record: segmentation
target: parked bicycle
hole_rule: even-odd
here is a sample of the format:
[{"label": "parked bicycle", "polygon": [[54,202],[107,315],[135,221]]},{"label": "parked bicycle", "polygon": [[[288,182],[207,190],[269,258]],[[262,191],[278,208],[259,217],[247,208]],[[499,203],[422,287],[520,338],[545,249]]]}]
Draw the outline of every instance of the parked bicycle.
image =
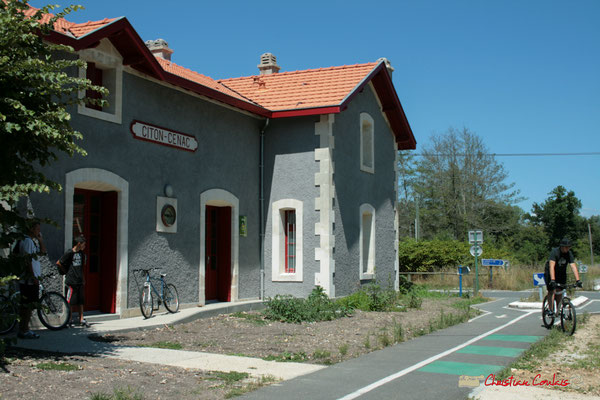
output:
[{"label": "parked bicycle", "polygon": [[563,297],[560,306],[554,301],[554,313],[550,308],[550,303],[551,299],[549,294],[547,294],[543,301],[542,312],[542,318],[545,328],[550,329],[554,324],[555,318],[560,317],[561,327],[566,334],[571,335],[575,332],[576,326],[576,311],[568,296],[566,289],[573,288],[577,288],[576,284],[563,285],[557,284],[556,289],[559,293],[564,290]]},{"label": "parked bicycle", "polygon": [[[37,305],[37,315],[41,323],[47,328],[51,330],[59,330],[65,327],[71,318],[71,310],[67,301],[63,295],[54,291],[46,291],[40,281],[39,288],[39,302]],[[11,293],[0,295],[0,313],[2,317],[0,320],[0,334],[4,334],[12,331],[16,325],[19,314],[19,300],[20,294],[18,290]],[[56,276],[51,274],[43,277],[44,279]]]},{"label": "parked bicycle", "polygon": [[[158,310],[161,304],[161,302],[170,313],[174,313],[178,311],[179,307],[179,302],[177,290],[173,284],[165,282],[166,274],[160,272],[160,278],[151,278],[150,271],[155,270],[159,271],[159,268],[151,268],[149,269],[137,269],[132,271],[137,272],[143,272],[145,276],[145,280],[140,292],[140,308],[142,313],[145,318],[150,318],[152,315],[154,310]],[[160,283],[160,291],[158,291],[153,282]]]}]

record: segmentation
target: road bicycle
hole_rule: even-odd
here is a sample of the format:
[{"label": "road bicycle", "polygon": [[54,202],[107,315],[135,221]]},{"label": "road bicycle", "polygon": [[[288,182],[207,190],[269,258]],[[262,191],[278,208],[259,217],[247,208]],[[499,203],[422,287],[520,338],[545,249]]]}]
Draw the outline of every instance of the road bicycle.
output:
[{"label": "road bicycle", "polygon": [[[65,327],[71,318],[71,310],[69,304],[63,295],[54,291],[46,291],[41,281],[39,284],[39,301],[36,306],[38,319],[45,327],[51,330],[59,330]],[[5,334],[12,331],[16,325],[19,314],[19,304],[20,294],[18,290],[10,294],[4,295],[0,295],[0,328],[0,334]],[[45,279],[54,277],[56,275],[47,275],[40,279]]]},{"label": "road bicycle", "polygon": [[[161,304],[161,302],[170,313],[176,313],[179,308],[179,302],[177,290],[173,284],[165,282],[166,274],[160,273],[160,278],[151,278],[150,271],[155,270],[161,270],[158,268],[151,268],[149,269],[137,269],[132,271],[137,272],[143,272],[145,276],[145,280],[140,291],[140,308],[143,315],[146,319],[151,317],[154,310],[158,310]],[[152,281],[156,283],[160,283],[160,291],[158,291]]]},{"label": "road bicycle", "polygon": [[571,302],[566,290],[570,288],[577,288],[576,284],[563,285],[557,284],[555,291],[559,291],[564,290],[564,292],[560,307],[558,305],[554,300],[554,313],[552,313],[549,307],[551,299],[551,295],[547,294],[543,301],[542,310],[542,319],[545,327],[549,329],[554,325],[554,321],[559,315],[560,317],[562,331],[571,336],[575,332],[576,326],[576,310],[574,306]]}]

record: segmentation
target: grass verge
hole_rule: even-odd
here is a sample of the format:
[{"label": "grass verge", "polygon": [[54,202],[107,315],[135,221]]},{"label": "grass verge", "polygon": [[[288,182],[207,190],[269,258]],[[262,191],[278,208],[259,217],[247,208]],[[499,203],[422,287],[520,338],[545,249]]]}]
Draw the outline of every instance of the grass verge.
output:
[{"label": "grass verge", "polygon": [[147,347],[154,348],[167,349],[176,350],[180,350],[184,347],[179,343],[175,342],[164,341],[161,341],[150,344],[140,344],[139,347]]}]

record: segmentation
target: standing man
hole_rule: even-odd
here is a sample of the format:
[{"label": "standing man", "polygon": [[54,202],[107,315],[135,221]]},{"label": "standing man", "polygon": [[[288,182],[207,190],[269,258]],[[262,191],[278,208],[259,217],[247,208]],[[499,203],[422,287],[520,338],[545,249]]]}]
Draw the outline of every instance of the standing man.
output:
[{"label": "standing man", "polygon": [[[564,290],[555,291],[557,284],[566,285],[567,279],[567,265],[570,265],[576,279],[576,285],[581,288],[583,286],[576,266],[574,257],[570,249],[572,245],[569,239],[565,237],[560,241],[559,246],[551,251],[548,263],[546,263],[545,274],[545,278],[546,282],[549,282],[547,286],[549,294],[551,294],[553,299],[557,304],[561,303]],[[554,301],[552,301],[550,307],[551,311],[554,311]]]},{"label": "standing man", "polygon": [[40,223],[36,221],[31,223],[28,230],[28,235],[19,244],[19,254],[25,254],[32,255],[31,261],[28,261],[22,278],[19,282],[21,297],[20,315],[19,330],[17,336],[22,339],[38,339],[40,335],[28,329],[33,305],[39,301],[39,278],[41,275],[41,264],[38,258],[38,254],[46,251],[41,232]]},{"label": "standing man", "polygon": [[84,275],[83,270],[86,260],[86,256],[84,252],[86,246],[86,242],[84,236],[78,236],[73,243],[73,248],[69,249],[65,253],[56,264],[61,270],[66,271],[66,297],[72,307],[72,311],[79,311],[79,325],[86,327],[90,327],[83,315],[85,298],[84,297]]}]

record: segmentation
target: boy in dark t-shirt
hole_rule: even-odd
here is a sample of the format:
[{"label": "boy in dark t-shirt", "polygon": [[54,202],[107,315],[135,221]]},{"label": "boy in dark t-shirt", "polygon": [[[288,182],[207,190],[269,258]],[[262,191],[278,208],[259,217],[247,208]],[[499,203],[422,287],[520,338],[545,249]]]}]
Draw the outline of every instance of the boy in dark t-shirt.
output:
[{"label": "boy in dark t-shirt", "polygon": [[79,311],[79,324],[87,328],[89,325],[83,316],[83,311],[85,299],[84,296],[84,285],[85,285],[83,269],[85,264],[86,258],[84,251],[86,244],[84,236],[79,236],[74,241],[74,247],[66,251],[64,255],[56,263],[61,270],[66,271],[66,296],[74,311]]}]

